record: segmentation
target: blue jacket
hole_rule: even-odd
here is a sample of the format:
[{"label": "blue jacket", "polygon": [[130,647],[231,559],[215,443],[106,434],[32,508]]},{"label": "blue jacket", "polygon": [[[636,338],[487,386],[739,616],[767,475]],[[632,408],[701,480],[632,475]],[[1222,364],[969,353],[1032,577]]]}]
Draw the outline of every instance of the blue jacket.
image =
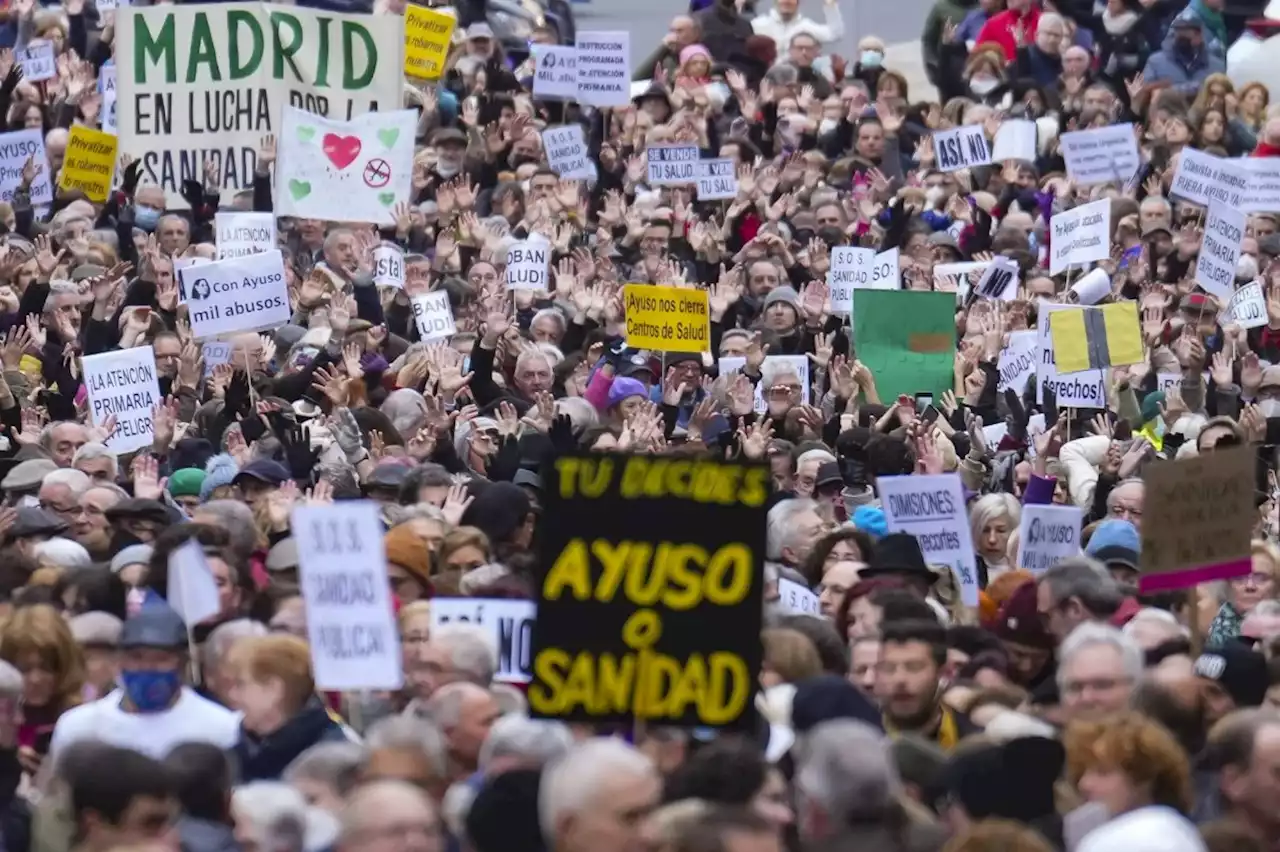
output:
[{"label": "blue jacket", "polygon": [[1172,49],[1163,48],[1149,58],[1143,73],[1146,83],[1166,82],[1175,90],[1191,98],[1198,92],[1207,78],[1212,74],[1226,72],[1226,63],[1222,56],[1206,46],[1193,56],[1189,57],[1180,56]]}]

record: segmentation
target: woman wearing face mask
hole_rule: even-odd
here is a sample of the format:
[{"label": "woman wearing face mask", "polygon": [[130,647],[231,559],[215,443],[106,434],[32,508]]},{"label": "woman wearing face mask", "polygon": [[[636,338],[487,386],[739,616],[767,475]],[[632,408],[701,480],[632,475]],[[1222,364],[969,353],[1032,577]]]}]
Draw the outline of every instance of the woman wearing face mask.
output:
[{"label": "woman wearing face mask", "polygon": [[972,54],[965,66],[963,76],[965,85],[962,94],[988,106],[996,105],[1003,99],[1006,89],[1005,66],[999,46],[981,47]]}]

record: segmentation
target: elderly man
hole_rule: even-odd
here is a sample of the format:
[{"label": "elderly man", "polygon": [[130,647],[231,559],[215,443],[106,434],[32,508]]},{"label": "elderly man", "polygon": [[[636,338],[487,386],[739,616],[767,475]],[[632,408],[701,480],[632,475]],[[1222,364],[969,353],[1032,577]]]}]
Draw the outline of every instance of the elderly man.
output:
[{"label": "elderly man", "polygon": [[1066,23],[1061,16],[1051,13],[1043,13],[1037,23],[1033,44],[1018,47],[1015,63],[1018,79],[1031,78],[1040,86],[1051,86],[1063,75],[1064,69],[1062,50],[1067,34]]},{"label": "elderly man", "polygon": [[71,421],[58,421],[45,426],[41,433],[39,441],[41,447],[49,458],[62,468],[71,468],[75,453],[89,440],[88,431],[84,425]]},{"label": "elderly man", "polygon": [[[814,544],[827,527],[821,515],[819,503],[811,498],[795,498],[780,502],[769,510],[767,518],[767,537],[766,556],[769,561],[796,573],[808,556]],[[786,578],[796,580],[795,575]]]},{"label": "elderly man", "polygon": [[1041,620],[1059,644],[1079,626],[1087,622],[1105,623],[1116,613],[1124,599],[1119,586],[1103,564],[1092,559],[1082,557],[1061,561],[1037,577],[1037,607]]},{"label": "elderly man", "polygon": [[420,706],[420,711],[444,733],[449,760],[451,782],[463,781],[478,770],[481,750],[493,725],[502,713],[490,690],[471,683],[460,682],[446,685],[436,690],[432,697]]},{"label": "elderly man", "polygon": [[417,700],[429,700],[438,689],[452,683],[470,683],[486,689],[490,686],[497,668],[497,650],[489,633],[478,626],[464,624],[449,624],[433,630],[430,639],[421,651],[417,663],[410,666],[406,676]]},{"label": "elderly man", "polygon": [[[392,847],[399,852],[439,852],[443,847],[441,827],[432,801],[414,786],[400,781],[378,781],[359,787],[353,792],[341,814],[341,831],[337,846],[338,852],[381,852]],[[394,837],[394,846],[387,845]]]},{"label": "elderly man", "polygon": [[1074,629],[1062,644],[1058,653],[1059,664],[1057,675],[1062,708],[1068,720],[1079,718],[1094,718],[1118,712],[1127,708],[1134,689],[1143,673],[1144,653],[1134,640],[1112,627],[1102,624],[1084,623]]},{"label": "elderly man", "polygon": [[578,744],[563,757],[544,771],[539,795],[538,810],[543,835],[554,852],[598,852],[605,849],[617,852],[637,852],[647,847],[640,830],[643,817],[660,803],[662,780],[649,758],[621,740],[596,738]]},{"label": "elderly man", "polygon": [[119,473],[119,466],[116,454],[109,449],[105,444],[98,442],[90,442],[81,446],[75,453],[73,457],[73,467],[88,476],[96,483],[114,483]]},{"label": "elderly man", "polygon": [[445,739],[439,728],[425,718],[412,715],[401,715],[381,720],[370,729],[366,738],[368,758],[362,770],[362,781],[395,780],[407,782],[424,791],[439,801],[449,786],[447,753]]},{"label": "elderly man", "polygon": [[72,528],[74,537],[90,554],[95,560],[102,561],[109,559],[115,550],[112,546],[112,531],[106,513],[128,497],[127,493],[116,485],[103,483],[90,488],[80,497],[79,510]]},{"label": "elderly man", "polygon": [[38,495],[41,508],[56,515],[69,525],[74,524],[80,511],[79,500],[93,483],[86,474],[71,468],[62,468],[49,474],[43,479]]}]

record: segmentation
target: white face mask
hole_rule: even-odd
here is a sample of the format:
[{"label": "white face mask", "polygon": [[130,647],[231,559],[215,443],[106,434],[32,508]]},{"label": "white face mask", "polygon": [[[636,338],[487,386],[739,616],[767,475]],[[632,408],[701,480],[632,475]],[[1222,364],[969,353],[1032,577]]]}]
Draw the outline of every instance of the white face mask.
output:
[{"label": "white face mask", "polygon": [[839,126],[839,119],[833,119],[823,118],[819,124],[819,135],[823,135],[834,131]]},{"label": "white face mask", "polygon": [[995,90],[1000,84],[999,79],[988,77],[975,77],[970,80],[969,86],[972,92],[980,96],[984,96]]},{"label": "white face mask", "polygon": [[925,193],[927,205],[931,208],[937,208],[946,196],[946,191],[944,187],[935,186],[927,188]]}]

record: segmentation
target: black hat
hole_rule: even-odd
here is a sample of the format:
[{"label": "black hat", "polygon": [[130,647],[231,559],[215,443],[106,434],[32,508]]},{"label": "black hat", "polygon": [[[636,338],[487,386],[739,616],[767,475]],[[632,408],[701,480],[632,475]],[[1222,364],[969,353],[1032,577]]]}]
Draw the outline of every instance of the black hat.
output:
[{"label": "black hat", "polygon": [[886,535],[878,541],[868,566],[859,571],[859,579],[868,579],[875,576],[894,575],[904,575],[916,578],[931,584],[937,581],[937,575],[929,569],[917,539],[910,534],[898,532]]},{"label": "black hat", "polygon": [[972,819],[1001,818],[1029,822],[1055,813],[1054,787],[1065,765],[1065,751],[1060,743],[1049,738],[1030,736],[1016,739],[1004,744],[982,747],[954,756],[944,773],[944,787],[961,804]]},{"label": "black hat", "polygon": [[187,647],[187,634],[186,627],[180,616],[166,604],[147,604],[135,615],[126,620],[122,628],[119,646],[123,648],[145,648],[179,649]]},{"label": "black hat", "polygon": [[257,459],[244,466],[235,477],[235,482],[248,478],[273,486],[279,486],[291,478],[290,471],[280,462],[270,459]]},{"label": "black hat", "polygon": [[803,680],[797,684],[792,702],[791,727],[798,734],[805,733],[820,724],[831,720],[849,718],[865,722],[878,729],[883,729],[880,713],[867,697],[844,677],[837,675],[823,675]]},{"label": "black hat", "polygon": [[539,827],[538,804],[541,775],[537,769],[513,769],[488,778],[477,792],[466,818],[467,837],[477,852],[544,852],[543,834]]},{"label": "black hat", "polygon": [[67,530],[68,524],[58,516],[42,508],[29,506],[18,508],[15,522],[9,529],[7,537],[10,541],[37,536],[58,536]]},{"label": "black hat", "polygon": [[651,378],[655,375],[649,357],[635,350],[623,355],[619,360],[619,368],[617,372],[619,377],[633,377],[638,373],[643,372],[648,373]]},{"label": "black hat", "polygon": [[1240,643],[1229,642],[1207,646],[1194,663],[1194,673],[1199,677],[1218,682],[1239,708],[1261,706],[1269,686],[1269,679],[1266,659],[1263,654]]},{"label": "black hat", "polygon": [[158,524],[167,524],[181,521],[181,514],[175,515],[165,503],[152,499],[134,497],[122,500],[104,512],[109,522],[117,522],[123,519],[129,519],[151,521]]},{"label": "black hat", "polygon": [[842,487],[844,486],[844,480],[841,471],[840,466],[838,462],[824,462],[819,465],[816,476],[814,488],[819,489],[829,485],[838,484]]}]

